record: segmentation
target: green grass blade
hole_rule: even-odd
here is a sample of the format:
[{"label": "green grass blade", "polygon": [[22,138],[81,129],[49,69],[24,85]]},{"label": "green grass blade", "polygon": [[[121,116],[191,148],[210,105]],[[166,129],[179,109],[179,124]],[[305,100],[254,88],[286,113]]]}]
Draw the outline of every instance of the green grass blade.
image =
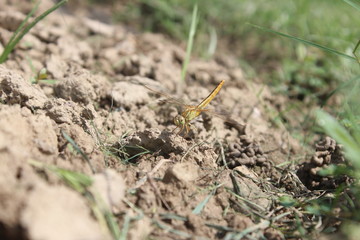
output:
[{"label": "green grass blade", "polygon": [[132,159],[137,158],[139,156],[150,153],[152,152],[148,150],[145,150],[145,151],[138,153],[132,156],[125,159],[124,161],[125,163],[129,163]]},{"label": "green grass blade", "polygon": [[192,212],[193,214],[197,215],[201,213],[201,212],[208,202],[213,195],[213,193],[211,193],[201,202],[199,202],[201,203],[197,205]]},{"label": "green grass blade", "polygon": [[88,163],[93,173],[95,173],[95,171],[91,163],[89,158],[88,157],[80,148],[75,142],[72,138],[63,131],[61,131],[63,136],[64,136],[64,137],[74,148]]},{"label": "green grass blade", "polygon": [[38,8],[40,3],[40,1],[36,3],[36,4],[29,13],[16,30],[11,37],[9,41],[5,47],[0,57],[0,64],[4,62],[7,58],[7,57],[13,49],[15,45],[13,45],[14,39],[18,36],[19,32],[23,29],[24,25],[26,24],[28,20],[35,12]]},{"label": "green grass blade", "polygon": [[14,33],[10,39],[8,43],[8,45],[15,39],[18,34],[23,28],[25,24],[26,24],[28,20],[37,10],[40,4],[40,1],[38,1],[27,16],[26,17],[21,23]]},{"label": "green grass blade", "polygon": [[187,218],[176,214],[170,213],[160,213],[159,215],[162,220],[167,219],[165,220],[170,220],[168,219],[173,220],[185,221],[189,220]]},{"label": "green grass blade", "polygon": [[155,220],[153,220],[153,223],[160,228],[166,231],[166,232],[170,232],[179,236],[183,238],[191,239],[192,236],[189,233],[174,229],[167,225],[159,221]]},{"label": "green grass blade", "polygon": [[84,193],[88,187],[92,184],[93,180],[88,176],[84,174],[64,169],[57,167],[53,166],[48,169],[54,172],[68,185],[75,190],[80,193]]},{"label": "green grass blade", "polygon": [[230,176],[233,186],[233,192],[238,195],[241,196],[241,191],[239,186],[236,180],[236,177],[234,176],[234,172],[232,172],[231,171]]},{"label": "green grass blade", "polygon": [[[62,0],[36,18],[30,24],[23,28],[23,29],[19,27],[15,35],[13,35],[12,41],[9,42],[5,48],[5,49],[0,57],[0,64],[4,62],[7,58],[10,53],[24,36],[30,31],[30,29],[34,27],[37,23],[43,19],[52,12],[54,11],[67,2],[69,0]],[[20,26],[22,26],[22,28],[30,16],[30,13]]]},{"label": "green grass blade", "polygon": [[207,57],[211,57],[215,54],[217,46],[218,39],[216,29],[213,27],[211,27],[209,31],[210,31],[210,40],[207,52]]},{"label": "green grass blade", "polygon": [[270,222],[267,220],[261,220],[260,223],[257,224],[252,226],[245,229],[241,232],[237,234],[234,234],[232,238],[231,239],[237,240],[244,239],[245,236],[253,232],[254,232],[268,228],[270,226]]},{"label": "green grass blade", "polygon": [[182,66],[181,79],[184,83],[187,70],[188,63],[189,63],[192,50],[193,46],[194,36],[195,38],[196,29],[198,21],[198,8],[197,3],[194,7],[192,15],[191,25],[190,28],[188,40],[186,52],[186,56]]},{"label": "green grass blade", "polygon": [[359,58],[357,54],[357,51],[360,45],[360,40],[359,40],[356,45],[353,51],[353,53],[357,60],[360,65],[360,61]]},{"label": "green grass blade", "polygon": [[359,145],[345,128],[339,124],[337,120],[322,110],[317,110],[316,114],[319,124],[325,131],[328,135],[335,139],[336,141],[344,146],[345,154],[357,169],[360,169],[360,147]]},{"label": "green grass blade", "polygon": [[327,95],[323,102],[324,103],[323,106],[325,105],[328,100],[329,99],[338,92],[353,85],[358,81],[360,81],[360,76],[357,76],[347,81],[340,84],[333,90]]},{"label": "green grass blade", "polygon": [[343,57],[348,59],[357,61],[358,60],[354,57],[330,48],[324,46],[307,40],[292,36],[279,32],[263,27],[256,25],[248,23],[249,24],[261,30],[268,32],[288,38],[292,40],[295,40],[301,43],[311,46],[315,47],[333,54]]},{"label": "green grass blade", "polygon": [[356,9],[360,11],[360,1],[358,0],[342,0],[345,2]]},{"label": "green grass blade", "polygon": [[28,160],[29,164],[34,166],[35,167],[40,168],[44,168],[54,173],[64,182],[69,186],[78,192],[82,194],[86,192],[87,188],[92,185],[93,181],[92,178],[84,174],[77,172],[72,171],[65,169],[52,165],[45,164],[41,162],[33,160]]},{"label": "green grass blade", "polygon": [[192,213],[196,215],[200,214],[203,209],[206,205],[210,199],[215,193],[218,187],[219,188],[223,184],[218,184],[220,185],[217,185],[205,199],[196,206],[192,212]]},{"label": "green grass blade", "polygon": [[119,237],[118,239],[121,240],[126,240],[127,238],[127,234],[130,227],[130,222],[131,218],[128,213],[127,215],[126,213],[124,220],[123,226]]},{"label": "green grass blade", "polygon": [[232,232],[236,231],[236,229],[228,227],[229,226],[225,226],[209,223],[205,223],[205,225],[211,228],[213,228],[219,231],[226,232]]}]

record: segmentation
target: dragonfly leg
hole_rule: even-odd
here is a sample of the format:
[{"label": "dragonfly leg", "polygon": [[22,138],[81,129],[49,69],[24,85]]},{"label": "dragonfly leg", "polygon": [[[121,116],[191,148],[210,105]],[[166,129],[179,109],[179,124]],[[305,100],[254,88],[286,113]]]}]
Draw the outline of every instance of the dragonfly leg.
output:
[{"label": "dragonfly leg", "polygon": [[184,138],[186,138],[189,133],[190,129],[190,124],[186,124],[184,125],[185,129],[185,133]]},{"label": "dragonfly leg", "polygon": [[173,134],[177,128],[180,128],[178,132],[177,133],[178,136],[182,131],[184,127],[183,125],[181,126],[175,126],[177,127],[173,129],[172,132]]},{"label": "dragonfly leg", "polygon": [[172,133],[176,132],[174,131],[180,126],[176,126],[176,128],[172,130],[171,134]]},{"label": "dragonfly leg", "polygon": [[178,135],[183,131],[184,127],[184,126],[183,124],[180,128],[180,129],[177,134]]}]

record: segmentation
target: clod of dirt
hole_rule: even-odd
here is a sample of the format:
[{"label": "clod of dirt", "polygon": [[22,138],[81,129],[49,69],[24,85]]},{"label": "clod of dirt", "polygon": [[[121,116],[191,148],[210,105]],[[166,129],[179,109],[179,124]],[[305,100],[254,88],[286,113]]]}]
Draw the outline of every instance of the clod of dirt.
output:
[{"label": "clod of dirt", "polygon": [[168,183],[172,181],[175,182],[180,182],[187,183],[196,180],[198,177],[198,166],[190,162],[185,162],[183,163],[178,163],[174,165],[168,169],[167,170],[163,179],[164,183]]},{"label": "clod of dirt", "polygon": [[136,146],[141,146],[151,151],[156,152],[161,150],[161,155],[164,155],[165,158],[168,158],[170,153],[174,153],[177,154],[185,152],[187,148],[187,143],[185,139],[174,134],[164,131],[161,132],[157,129],[149,129],[142,132],[136,132],[129,140],[129,145]]},{"label": "clod of dirt", "polygon": [[[268,193],[263,191],[257,183],[259,178],[255,172],[250,169],[246,166],[239,166],[233,169],[236,171],[230,173],[231,177],[231,185],[227,182],[230,186],[235,188],[234,185],[237,185],[239,190],[238,194],[243,197],[251,201],[264,209],[269,209],[271,202],[271,197]],[[228,182],[230,178],[226,178]]]},{"label": "clod of dirt", "polygon": [[52,43],[56,44],[58,39],[66,34],[66,30],[58,26],[54,25],[50,28],[43,25],[36,25],[33,32],[34,36],[35,36],[40,40],[47,43]]},{"label": "clod of dirt", "polygon": [[1,12],[0,13],[0,27],[4,28],[10,31],[15,31],[21,23],[26,17],[25,15],[20,12],[16,11],[9,11],[7,12],[3,11]]},{"label": "clod of dirt", "polygon": [[0,97],[5,103],[10,104],[20,104],[21,106],[25,106],[31,109],[35,109],[42,108],[47,100],[47,97],[38,85],[34,85],[24,79],[20,74],[15,71],[10,70],[6,69],[3,65],[0,65]]},{"label": "clod of dirt", "polygon": [[111,169],[107,169],[102,173],[98,173],[93,176],[94,181],[91,187],[90,191],[94,193],[98,193],[101,198],[109,209],[112,209],[112,207],[118,207],[122,200],[124,196],[126,187],[124,181],[121,175]]},{"label": "clod of dirt", "polygon": [[226,156],[227,164],[229,168],[234,168],[240,165],[246,165],[250,166],[259,165],[263,165],[267,160],[267,155],[263,151],[260,146],[258,142],[249,139],[246,135],[242,135],[237,141],[229,144],[229,149],[225,156]]},{"label": "clod of dirt", "polygon": [[143,217],[142,219],[132,222],[132,226],[134,226],[129,230],[129,234],[128,239],[147,239],[150,234],[153,230],[153,226],[151,221],[149,218]]},{"label": "clod of dirt", "polygon": [[187,215],[187,221],[185,222],[185,226],[193,232],[194,234],[202,236],[206,235],[209,232],[208,229],[204,228],[203,225],[203,219],[199,216],[191,213]]},{"label": "clod of dirt", "polygon": [[154,71],[152,59],[146,56],[140,55],[136,55],[136,54],[124,59],[124,60],[120,66],[119,64],[118,71],[121,73],[126,76],[130,76],[137,75],[144,77],[153,77],[154,75]]},{"label": "clod of dirt", "polygon": [[[160,82],[168,89],[173,90],[174,88],[174,83],[181,81],[181,65],[182,61],[178,56],[184,56],[185,54],[184,50],[177,46],[167,41],[162,35],[158,34],[147,33],[142,36],[142,38],[138,40],[138,45],[141,51],[137,55],[147,54],[145,55],[150,58],[153,63],[151,67],[153,71],[148,77],[153,78]],[[147,66],[148,69],[150,66]],[[145,67],[146,65],[142,66]]]},{"label": "clod of dirt", "polygon": [[227,223],[228,221],[228,226],[232,228],[236,229],[239,231],[241,231],[253,225],[255,225],[254,224],[251,219],[245,216],[232,214],[226,217]]},{"label": "clod of dirt", "polygon": [[70,35],[65,36],[63,35],[57,40],[57,44],[56,45],[62,58],[79,64],[82,66],[86,66],[90,64],[91,63],[89,62],[93,60],[93,54],[94,56],[93,50],[88,43],[82,40],[80,40]]},{"label": "clod of dirt", "polygon": [[110,38],[114,36],[116,32],[116,29],[112,26],[101,22],[96,20],[85,18],[84,18],[82,22],[83,22],[85,26],[89,29],[89,34],[97,34],[105,36]]},{"label": "clod of dirt", "polygon": [[33,159],[40,158],[51,159],[48,155],[56,154],[58,153],[57,146],[57,137],[53,127],[53,122],[47,117],[43,115],[32,115],[30,111],[26,108],[21,108],[17,105],[12,106],[0,105],[0,145],[1,153],[6,156],[8,154],[16,159],[20,160],[24,157],[28,157],[27,161],[31,156]]},{"label": "clod of dirt", "polygon": [[[0,174],[0,194],[1,198],[0,205],[0,225],[4,227],[1,231],[0,236],[12,236],[16,239],[20,238],[21,233],[20,230],[27,228],[20,221],[20,217],[22,217],[24,208],[28,208],[28,197],[36,186],[42,181],[33,170],[28,163],[29,160],[36,160],[52,164],[58,154],[57,139],[53,121],[43,114],[36,115],[32,114],[30,110],[24,107],[22,108],[18,105],[9,106],[0,104],[0,157],[1,161]],[[34,219],[26,220],[26,224],[32,224]],[[47,210],[42,207],[41,212],[48,214]],[[55,227],[51,232],[57,231]],[[39,205],[38,209],[43,206]],[[44,219],[48,219],[45,215]]]},{"label": "clod of dirt", "polygon": [[[67,159],[67,161],[63,161],[63,159],[56,164],[61,167],[66,169],[70,168],[75,171],[80,172],[91,175],[91,168],[97,172],[99,171],[103,171],[104,167],[104,158],[101,153],[101,152],[96,146],[95,140],[89,133],[85,132],[83,128],[79,126],[74,124],[70,125],[64,123],[59,130],[58,134],[59,142],[60,154],[61,158]],[[69,136],[80,148],[83,153],[88,157],[88,160],[84,159],[80,154],[74,154],[70,149],[66,147],[69,143],[64,139],[63,132]]]},{"label": "clod of dirt", "polygon": [[36,188],[28,195],[26,202],[26,206],[21,215],[21,224],[28,232],[29,239],[49,239],[60,240],[67,239],[71,240],[86,239],[92,240],[103,239],[111,239],[108,233],[102,231],[99,224],[92,218],[84,198],[83,198],[78,194],[63,186],[54,186],[50,187],[39,183]]},{"label": "clod of dirt", "polygon": [[74,123],[81,126],[85,124],[85,120],[91,120],[97,115],[92,105],[84,106],[83,107],[76,103],[72,101],[67,101],[63,99],[59,98],[55,98],[46,102],[44,109],[47,115],[57,123],[59,124],[64,123],[70,124]]},{"label": "clod of dirt", "polygon": [[46,57],[45,64],[48,73],[56,80],[58,80],[63,79],[67,77],[69,72],[74,72],[79,70],[83,68],[78,65],[71,62],[67,62],[66,60],[59,56],[56,52],[57,51],[54,45],[50,44],[47,46],[48,50],[49,51],[53,53]]},{"label": "clod of dirt", "polygon": [[194,79],[201,82],[203,84],[217,83],[221,81],[222,80],[227,80],[227,81],[231,79],[229,75],[228,74],[228,70],[214,61],[206,62],[193,60],[191,65],[189,65],[189,69],[188,70],[190,75],[192,75]]},{"label": "clod of dirt", "polygon": [[75,102],[82,103],[86,105],[90,103],[96,102],[103,98],[107,92],[109,87],[109,82],[101,75],[92,75],[89,71],[83,70],[69,73],[68,77],[61,81],[55,85],[54,90],[57,96],[66,100],[71,100]]},{"label": "clod of dirt", "polygon": [[[215,163],[217,156],[214,149],[205,144],[200,144],[190,141],[185,140],[183,137],[167,131],[163,131],[161,132],[157,129],[148,129],[142,132],[138,131],[132,136],[128,140],[128,146],[140,146],[152,152],[156,152],[160,155],[166,158],[172,158],[176,161],[194,161],[199,165],[203,167],[216,168],[216,163]],[[144,149],[140,149],[137,151],[129,152],[130,155],[134,155],[138,153]]]},{"label": "clod of dirt", "polygon": [[265,236],[267,240],[281,240],[285,239],[285,238],[282,233],[277,230],[273,228],[267,228],[266,230],[265,228],[264,236]]},{"label": "clod of dirt", "polygon": [[349,182],[350,178],[346,176],[337,177],[325,176],[319,176],[318,171],[327,167],[331,164],[339,165],[340,164],[346,164],[345,159],[341,151],[341,145],[337,144],[335,140],[329,137],[327,137],[321,141],[316,144],[316,151],[309,162],[303,163],[299,168],[297,174],[301,181],[310,189],[334,189],[340,185],[338,184]]},{"label": "clod of dirt", "polygon": [[[125,132],[130,130],[131,129],[135,129],[135,125],[136,123],[134,120],[135,117],[131,115],[132,114],[124,110],[120,110],[118,111],[114,111],[110,113],[106,111],[100,113],[105,116],[102,120],[103,121],[98,122],[99,119],[95,119],[93,120],[97,122],[95,126],[102,126],[102,129],[109,129],[114,136],[112,136],[118,140],[118,136],[122,136]],[[145,129],[143,128],[138,128],[141,129]]]},{"label": "clod of dirt", "polygon": [[129,109],[137,105],[144,104],[150,101],[150,98],[147,92],[148,92],[144,87],[130,83],[126,82],[116,82],[115,84],[114,82],[111,92],[111,97],[115,106],[120,106]]}]

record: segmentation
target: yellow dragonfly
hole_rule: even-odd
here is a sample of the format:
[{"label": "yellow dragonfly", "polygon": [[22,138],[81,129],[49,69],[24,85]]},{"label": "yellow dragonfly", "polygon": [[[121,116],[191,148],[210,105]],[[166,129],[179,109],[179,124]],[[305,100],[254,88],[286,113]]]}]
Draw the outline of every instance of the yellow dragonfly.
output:
[{"label": "yellow dragonfly", "polygon": [[197,117],[204,111],[208,111],[209,110],[205,108],[219,92],[226,80],[222,80],[204,100],[199,104],[197,106],[193,106],[189,105],[185,107],[185,110],[174,118],[174,122],[177,127],[172,131],[174,131],[178,128],[180,128],[178,134],[184,130],[185,128],[186,132],[186,136],[188,134],[191,125],[190,122]]},{"label": "yellow dragonfly", "polygon": [[168,96],[164,93],[158,92],[143,84],[142,85],[151,91],[164,96],[167,98],[166,102],[172,102],[183,107],[184,109],[181,114],[177,115],[174,119],[174,123],[177,127],[173,130],[174,132],[177,128],[181,128],[180,129],[177,134],[179,134],[183,131],[185,130],[185,136],[189,133],[191,125],[191,121],[197,117],[203,112],[207,112],[210,110],[205,108],[213,99],[219,92],[226,80],[222,80],[213,90],[201,103],[196,106],[192,105],[186,105],[182,103],[182,102],[178,100]]}]

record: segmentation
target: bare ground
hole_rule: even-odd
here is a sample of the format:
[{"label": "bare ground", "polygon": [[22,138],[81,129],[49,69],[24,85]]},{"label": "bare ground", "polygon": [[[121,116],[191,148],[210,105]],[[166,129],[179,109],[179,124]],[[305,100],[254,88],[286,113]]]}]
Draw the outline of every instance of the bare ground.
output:
[{"label": "bare ground", "polygon": [[[320,177],[313,178],[315,168],[332,161],[331,154],[336,153],[336,143],[326,140],[319,149],[328,153],[319,154],[311,162],[299,145],[282,126],[273,121],[276,109],[286,101],[273,95],[267,87],[246,78],[237,61],[229,56],[218,56],[213,60],[191,59],[186,84],[181,84],[181,65],[185,55],[184,48],[159,35],[147,33],[135,34],[120,25],[110,25],[85,17],[56,12],[41,22],[27,34],[6,62],[0,66],[0,238],[9,239],[112,239],[111,233],[98,222],[85,196],[69,187],[52,171],[43,166],[53,166],[86,174],[94,179],[93,187],[113,213],[120,229],[130,222],[127,239],[221,239],[225,238],[278,239],[301,236],[296,227],[296,217],[309,228],[314,227],[317,221],[298,211],[296,207],[283,207],[278,198],[290,195],[299,200],[315,198],[318,193],[310,191],[307,187],[316,189],[321,182]],[[222,80],[227,81],[210,106],[227,110],[234,120],[229,121],[206,114],[193,122],[193,126],[188,136],[174,133],[173,117],[179,113],[179,108],[158,101],[159,95],[146,88],[142,84],[171,95],[176,95],[176,89],[182,89],[184,102],[198,104]],[[6,3],[0,0],[0,52],[18,25],[25,17],[24,13],[30,9],[30,4]],[[47,78],[56,80],[54,84],[43,80],[31,83],[42,67],[47,69]],[[306,186],[295,175],[299,161],[305,159],[308,163],[300,175]],[[77,152],[66,136],[74,141],[88,159]],[[44,0],[41,9],[46,10],[52,3]],[[337,184],[330,179],[328,184]]]}]

